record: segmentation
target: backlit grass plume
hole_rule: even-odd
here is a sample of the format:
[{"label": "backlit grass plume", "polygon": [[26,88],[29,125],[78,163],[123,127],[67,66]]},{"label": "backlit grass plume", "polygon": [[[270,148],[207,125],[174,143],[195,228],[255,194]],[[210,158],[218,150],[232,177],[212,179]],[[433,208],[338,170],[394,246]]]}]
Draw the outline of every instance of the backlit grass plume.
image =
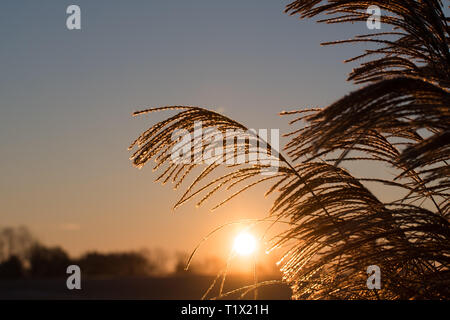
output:
[{"label": "backlit grass plume", "polygon": [[[245,126],[221,114],[198,107],[178,106],[149,109],[134,114],[172,110],[179,111],[176,115],[154,125],[140,136],[129,148],[137,147],[131,158],[135,166],[141,167],[153,158],[162,174],[156,179],[163,182],[172,181],[178,188],[190,177],[190,184],[176,206],[196,197],[199,206],[219,190],[237,188],[234,194],[219,203],[217,207],[249,188],[260,183],[269,183],[267,194],[274,193],[275,199],[269,215],[277,221],[287,222],[287,229],[272,239],[273,248],[285,248],[285,254],[280,263],[284,281],[292,286],[294,299],[450,299],[450,203],[449,198],[450,178],[450,92],[450,64],[448,24],[439,0],[352,1],[348,0],[298,0],[287,6],[286,12],[308,19],[325,13],[328,17],[319,21],[327,23],[365,22],[369,16],[366,12],[369,5],[376,5],[384,11],[381,20],[383,27],[392,26],[394,30],[357,36],[352,39],[325,44],[364,42],[377,46],[348,61],[362,60],[362,64],[351,72],[349,79],[364,86],[323,109],[306,109],[280,113],[292,120],[293,131],[285,135],[290,138],[283,152],[274,154],[280,161],[278,173],[270,175],[260,175],[267,167],[250,161],[241,165],[171,163],[170,154],[176,142],[172,140],[173,133],[180,128],[193,133],[195,121],[202,121],[203,128],[215,128],[222,132],[232,128],[238,131],[233,155],[249,156],[256,149],[249,147],[251,138],[265,144],[261,136],[244,134],[239,140],[239,132],[245,132]],[[343,165],[364,162],[381,164],[397,173],[393,179],[379,177],[355,177]],[[403,190],[397,200],[381,201],[367,186],[378,183]],[[381,290],[368,290],[366,268],[376,264],[381,270],[382,286]],[[202,171],[196,172],[196,167],[202,167]]]}]

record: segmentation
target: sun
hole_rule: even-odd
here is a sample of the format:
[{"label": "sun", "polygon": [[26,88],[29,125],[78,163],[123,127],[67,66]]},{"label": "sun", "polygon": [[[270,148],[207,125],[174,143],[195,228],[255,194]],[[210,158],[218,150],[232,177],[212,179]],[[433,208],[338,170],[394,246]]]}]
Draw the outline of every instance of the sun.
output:
[{"label": "sun", "polygon": [[240,255],[245,256],[251,254],[256,250],[257,244],[256,239],[251,234],[244,232],[243,232],[239,234],[235,237],[233,249]]}]

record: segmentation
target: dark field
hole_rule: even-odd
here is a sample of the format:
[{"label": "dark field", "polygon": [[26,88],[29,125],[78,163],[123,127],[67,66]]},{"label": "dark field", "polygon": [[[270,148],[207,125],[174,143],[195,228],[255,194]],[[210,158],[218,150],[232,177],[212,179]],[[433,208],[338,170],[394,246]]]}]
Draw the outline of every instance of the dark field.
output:
[{"label": "dark field", "polygon": [[[0,299],[159,299],[200,299],[215,278],[211,276],[196,276],[145,277],[113,278],[100,278],[82,279],[82,290],[67,290],[65,278],[49,279],[34,279],[0,280]],[[258,290],[258,299],[290,299],[291,290],[285,285],[277,284],[263,287]],[[250,284],[249,279],[237,276],[228,278],[225,284],[225,292],[245,286]],[[252,291],[244,298],[253,299]],[[228,299],[238,299],[238,295],[226,297]]]}]

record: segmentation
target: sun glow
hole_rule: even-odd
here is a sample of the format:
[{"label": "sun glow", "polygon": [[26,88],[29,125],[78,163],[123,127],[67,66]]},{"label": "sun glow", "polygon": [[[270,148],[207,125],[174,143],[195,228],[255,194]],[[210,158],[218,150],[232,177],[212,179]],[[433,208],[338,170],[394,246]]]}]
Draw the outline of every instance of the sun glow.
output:
[{"label": "sun glow", "polygon": [[244,232],[243,232],[239,234],[235,237],[233,249],[240,255],[244,255],[243,256],[251,254],[256,250],[257,244],[256,240],[251,234]]}]

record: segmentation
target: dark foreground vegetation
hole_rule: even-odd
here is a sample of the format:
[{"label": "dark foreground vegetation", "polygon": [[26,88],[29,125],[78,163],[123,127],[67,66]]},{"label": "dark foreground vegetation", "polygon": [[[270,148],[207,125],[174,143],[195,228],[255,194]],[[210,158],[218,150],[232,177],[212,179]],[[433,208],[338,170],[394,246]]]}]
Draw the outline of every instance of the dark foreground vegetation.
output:
[{"label": "dark foreground vegetation", "polygon": [[[98,277],[82,279],[82,290],[67,290],[66,285],[66,278],[10,279],[0,279],[0,299],[153,299],[157,300],[164,299],[200,299],[215,277],[203,275],[187,274],[189,275],[175,275],[152,277]],[[269,285],[258,290],[258,299],[290,299],[291,291],[287,285],[281,284]],[[227,280],[224,290],[228,291],[249,285],[251,281],[247,276],[230,276]],[[241,293],[226,297],[233,299],[239,298]],[[243,297],[247,299],[253,299],[253,292]]]}]

